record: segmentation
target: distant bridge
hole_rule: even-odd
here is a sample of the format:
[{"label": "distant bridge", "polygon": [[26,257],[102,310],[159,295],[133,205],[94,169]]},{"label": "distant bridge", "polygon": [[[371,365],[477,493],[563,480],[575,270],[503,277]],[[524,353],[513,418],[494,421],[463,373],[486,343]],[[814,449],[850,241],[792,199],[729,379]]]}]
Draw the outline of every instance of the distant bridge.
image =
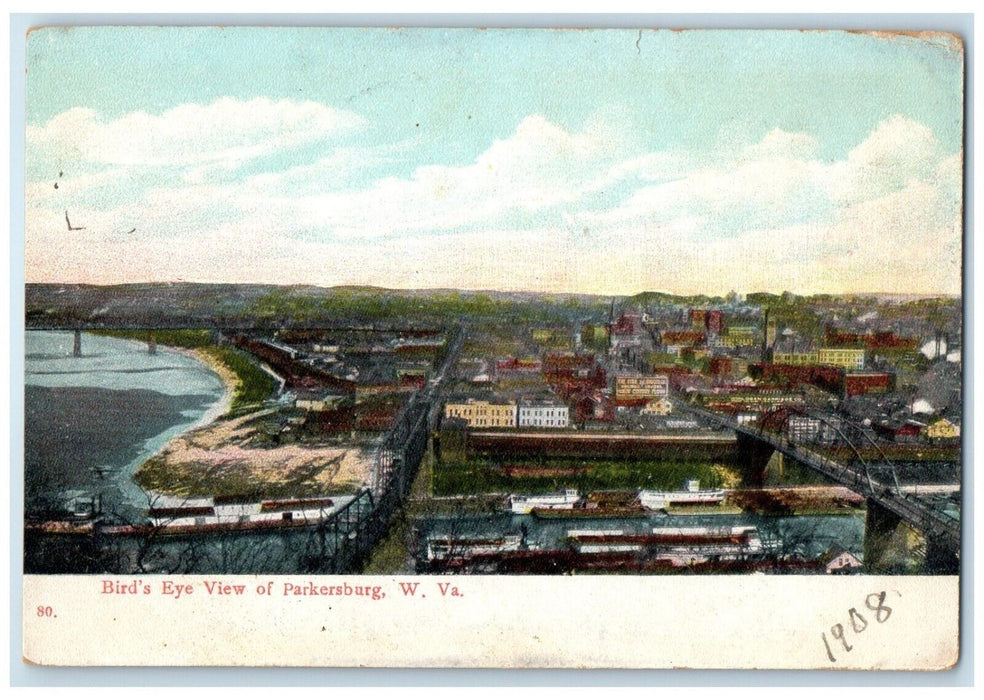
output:
[{"label": "distant bridge", "polygon": [[26,331],[148,331],[203,330],[234,332],[268,331],[314,331],[391,333],[409,335],[438,333],[441,329],[429,326],[416,326],[382,323],[357,323],[342,321],[296,321],[285,318],[268,318],[246,319],[239,318],[159,317],[154,318],[54,320],[47,318],[41,319],[27,318],[25,326]]},{"label": "distant bridge", "polygon": [[853,464],[837,461],[818,449],[791,441],[783,431],[766,430],[761,421],[754,425],[738,423],[732,416],[708,410],[695,404],[676,402],[678,407],[735,432],[738,442],[739,457],[746,471],[746,480],[760,483],[770,456],[776,451],[865,497],[868,504],[865,550],[866,565],[873,566],[872,559],[880,558],[899,523],[903,521],[926,537],[926,568],[933,573],[954,573],[959,570],[959,557],[961,542],[961,524],[959,519],[917,496],[959,492],[959,485],[904,486],[900,484],[893,464],[886,457],[883,462],[872,463],[863,458],[857,446],[836,423],[815,412],[805,412],[835,431],[840,442],[853,449],[858,460]]},{"label": "distant bridge", "polygon": [[152,355],[156,350],[157,344],[153,333],[184,330],[209,331],[215,338],[224,333],[235,333],[288,331],[297,333],[312,332],[355,333],[382,333],[408,336],[436,334],[442,332],[435,328],[417,328],[389,325],[315,324],[309,323],[284,325],[282,321],[256,322],[227,322],[193,319],[176,321],[166,321],[156,325],[138,321],[114,324],[91,322],[63,323],[28,323],[25,331],[74,332],[73,354],[77,357],[82,356],[82,333],[96,331],[124,331],[149,333],[148,348]]}]

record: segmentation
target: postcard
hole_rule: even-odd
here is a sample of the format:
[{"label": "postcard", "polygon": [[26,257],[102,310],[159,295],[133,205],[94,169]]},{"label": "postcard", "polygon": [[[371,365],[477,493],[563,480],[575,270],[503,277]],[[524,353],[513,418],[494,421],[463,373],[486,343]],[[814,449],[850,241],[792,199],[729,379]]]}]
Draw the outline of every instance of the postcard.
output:
[{"label": "postcard", "polygon": [[24,258],[23,654],[27,663],[55,666],[247,666],[949,670],[959,660],[962,449],[964,43],[953,33],[754,30],[51,26],[32,29],[27,38]]}]

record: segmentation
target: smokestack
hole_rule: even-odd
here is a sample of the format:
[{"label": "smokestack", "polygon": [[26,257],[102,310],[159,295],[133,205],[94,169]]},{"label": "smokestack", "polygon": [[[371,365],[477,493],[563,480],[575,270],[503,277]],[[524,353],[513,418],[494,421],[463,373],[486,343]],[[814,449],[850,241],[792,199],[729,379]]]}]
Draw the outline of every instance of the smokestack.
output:
[{"label": "smokestack", "polygon": [[764,311],[763,330],[761,349],[761,362],[768,362],[768,338],[769,316],[769,309],[767,306]]}]

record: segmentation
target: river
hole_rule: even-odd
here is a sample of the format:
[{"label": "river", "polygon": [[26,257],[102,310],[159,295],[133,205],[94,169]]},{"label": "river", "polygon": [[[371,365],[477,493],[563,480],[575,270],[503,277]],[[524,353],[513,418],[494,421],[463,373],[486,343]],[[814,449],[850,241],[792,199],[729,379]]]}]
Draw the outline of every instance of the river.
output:
[{"label": "river", "polygon": [[196,359],[163,347],[151,355],[145,343],[83,333],[81,357],[74,357],[72,332],[31,331],[26,334],[25,361],[25,515],[39,514],[70,507],[74,500],[101,497],[103,510],[130,521],[147,508],[148,498],[132,479],[137,468],[176,435],[212,417],[226,389],[217,374]]},{"label": "river", "polygon": [[[197,359],[163,348],[150,355],[146,344],[84,333],[81,357],[73,357],[73,333],[28,332],[25,359],[25,515],[43,517],[71,507],[74,500],[99,497],[105,515],[116,522],[141,522],[149,500],[132,478],[137,468],[176,435],[213,417],[225,390],[220,378]],[[35,539],[36,548],[26,551],[25,570],[40,573],[93,573],[101,571],[124,573],[146,569],[182,573],[287,573],[317,570],[326,548],[323,533],[293,532],[273,535],[257,534],[157,542],[150,558],[139,540],[124,538],[112,545],[94,540]],[[628,521],[543,520],[507,514],[486,517],[426,518],[415,522],[422,537],[458,534],[481,536],[514,534],[524,530],[538,546],[553,547],[563,542],[568,528],[618,528],[641,532],[656,525],[695,526],[747,524],[757,526],[763,533],[811,557],[836,544],[860,555],[864,526],[863,513],[855,512],[847,516],[770,518],[742,515],[714,516],[664,516]]]},{"label": "river", "polygon": [[616,531],[630,535],[643,535],[652,532],[652,528],[731,528],[737,526],[751,526],[756,527],[771,554],[795,555],[803,559],[815,559],[831,548],[840,547],[860,557],[863,553],[864,511],[850,510],[843,514],[782,516],[771,516],[740,513],[669,515],[660,513],[638,518],[569,518],[559,517],[541,518],[529,515],[502,514],[478,516],[419,518],[415,524],[421,546],[432,538],[485,538],[506,537],[522,534],[531,547],[550,550],[565,548],[570,531]]},{"label": "river", "polygon": [[[73,357],[73,333],[33,331],[26,334],[25,371],[25,516],[33,520],[61,519],[77,505],[99,501],[105,521],[112,523],[140,523],[146,521],[149,496],[132,480],[137,468],[176,435],[211,420],[225,409],[226,386],[210,368],[185,353],[162,347],[151,355],[145,343],[83,333],[81,357]],[[274,533],[227,533],[220,535],[150,539],[139,536],[68,536],[28,530],[25,534],[24,569],[26,573],[62,574],[99,573],[290,573],[320,571],[331,541],[324,533],[302,528]]]}]

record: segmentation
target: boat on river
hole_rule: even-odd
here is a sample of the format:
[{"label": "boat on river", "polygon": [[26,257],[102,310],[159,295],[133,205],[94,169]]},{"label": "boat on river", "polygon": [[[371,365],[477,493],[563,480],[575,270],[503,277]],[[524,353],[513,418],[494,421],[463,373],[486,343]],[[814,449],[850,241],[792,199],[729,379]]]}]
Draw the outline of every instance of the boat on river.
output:
[{"label": "boat on river", "polygon": [[656,527],[647,533],[627,533],[622,530],[570,530],[567,534],[568,543],[576,552],[584,554],[638,552],[645,552],[657,560],[675,566],[709,562],[740,561],[760,557],[764,552],[764,546],[756,527],[743,525],[728,527]]},{"label": "boat on river", "polygon": [[573,510],[581,501],[578,491],[574,489],[567,489],[563,492],[551,494],[525,496],[521,495],[511,494],[509,498],[510,511],[516,514],[530,514],[535,509],[539,511],[548,510]]},{"label": "boat on river", "polygon": [[566,531],[568,542],[575,551],[582,554],[641,552],[646,545],[634,537],[627,535],[624,530],[616,529],[579,529]]},{"label": "boat on river", "polygon": [[498,537],[469,537],[435,536],[428,539],[427,550],[427,561],[445,561],[470,557],[494,555],[505,552],[516,551],[522,547],[522,535],[505,535]]},{"label": "boat on river", "polygon": [[546,518],[643,518],[648,517],[652,514],[639,503],[637,496],[633,491],[592,491],[575,504],[574,509],[542,509],[534,508],[532,512],[534,516]]},{"label": "boat on river", "polygon": [[638,496],[641,505],[651,510],[661,510],[671,506],[690,505],[718,505],[723,501],[726,493],[723,489],[700,489],[700,481],[691,479],[685,482],[683,489],[675,491],[640,490]]},{"label": "boat on river", "polygon": [[141,525],[106,525],[99,528],[100,532],[106,534],[151,534],[158,536],[203,534],[207,533],[270,530],[315,526],[325,521],[335,511],[335,503],[331,498],[321,497],[310,498],[274,499],[252,502],[241,502],[236,499],[210,498],[184,500],[176,503],[164,501],[156,503],[148,510],[148,522]]}]

